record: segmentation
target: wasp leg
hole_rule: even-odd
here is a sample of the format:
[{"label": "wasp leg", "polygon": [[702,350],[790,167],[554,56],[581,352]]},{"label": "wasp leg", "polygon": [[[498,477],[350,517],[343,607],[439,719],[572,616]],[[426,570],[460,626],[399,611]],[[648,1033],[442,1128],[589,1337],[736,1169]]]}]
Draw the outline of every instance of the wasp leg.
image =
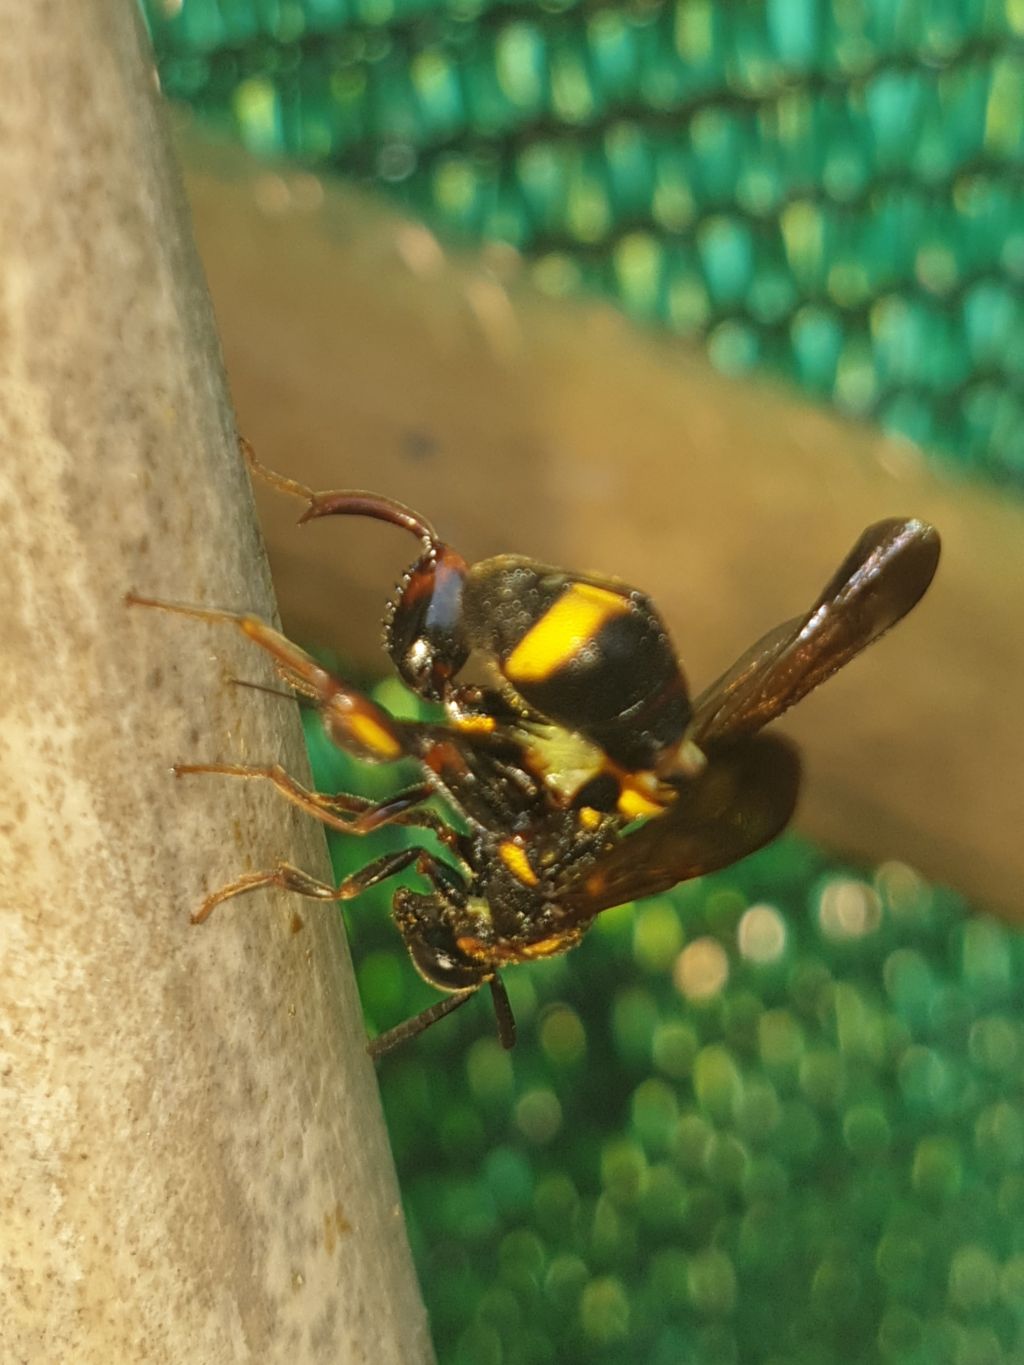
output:
[{"label": "wasp leg", "polygon": [[355,756],[373,762],[390,762],[416,754],[406,744],[406,733],[415,727],[398,722],[365,695],[332,674],[308,654],[267,623],[253,615],[140,596],[130,592],[125,598],[128,604],[155,608],[209,622],[231,624],[270,654],[285,680],[312,699],[321,713],[326,730],[335,743]]},{"label": "wasp leg", "polygon": [[385,521],[408,530],[420,538],[427,547],[440,543],[436,532],[430,523],[400,502],[380,495],[354,490],[331,490],[318,492],[263,465],[256,457],[252,445],[246,438],[239,436],[239,446],[251,472],[279,491],[307,502],[307,508],[299,520],[301,524],[318,517],[330,515],[360,515]]},{"label": "wasp leg", "polygon": [[[351,899],[415,863],[417,871],[426,876],[436,885],[444,875],[436,870],[445,867],[424,849],[412,847],[380,856],[336,885],[322,881],[286,862],[280,862],[273,870],[244,874],[207,897],[191,917],[192,924],[203,923],[218,905],[245,893],[268,886],[276,886],[309,898],[325,901],[343,901]],[[453,878],[458,875],[445,868]]]},{"label": "wasp leg", "polygon": [[402,1023],[379,1035],[368,1044],[367,1051],[375,1062],[400,1043],[418,1035],[437,1021],[459,1008],[477,993],[479,986],[474,986],[442,999]]},{"label": "wasp leg", "polygon": [[517,1034],[516,1023],[504,984],[498,974],[494,973],[489,979],[489,983],[498,1027],[499,1040],[504,1050],[510,1050],[515,1046]]},{"label": "wasp leg", "polygon": [[[368,1046],[368,1054],[376,1061],[400,1043],[418,1035],[439,1020],[460,1007],[476,994],[484,981],[455,993],[430,1006],[411,1018],[379,1035]],[[509,1050],[514,1047],[516,1040],[516,1024],[503,983],[498,975],[494,975],[486,979],[490,987],[498,1024],[499,1041],[504,1049]]]},{"label": "wasp leg", "polygon": [[413,808],[435,794],[429,782],[411,786],[378,803],[347,793],[323,793],[307,789],[278,765],[264,767],[221,763],[174,764],[175,775],[208,773],[268,781],[290,802],[331,828],[345,833],[364,835],[390,824],[429,829],[443,844],[461,855],[464,837],[432,811],[418,811]]}]

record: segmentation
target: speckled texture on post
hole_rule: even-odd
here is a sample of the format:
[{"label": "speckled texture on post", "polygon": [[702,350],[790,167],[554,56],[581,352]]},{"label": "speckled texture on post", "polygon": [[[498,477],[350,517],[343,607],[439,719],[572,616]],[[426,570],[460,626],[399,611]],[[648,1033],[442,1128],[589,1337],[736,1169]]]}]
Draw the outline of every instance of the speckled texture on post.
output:
[{"label": "speckled texture on post", "polygon": [[411,1365],[432,1360],[338,914],[304,908],[299,930],[292,901],[263,894],[229,907],[195,930],[187,917],[207,887],[285,856],[321,874],[327,867],[320,835],[263,792],[219,778],[173,780],[174,760],[280,761],[304,774],[295,709],[225,682],[230,675],[266,680],[266,663],[227,631],[124,607],[126,589],[270,612],[269,589],[233,434],[211,319],[153,105],[132,6],[113,0],[23,5],[0,0],[0,410],[0,1149],[0,1351],[5,1361],[339,1362]]}]

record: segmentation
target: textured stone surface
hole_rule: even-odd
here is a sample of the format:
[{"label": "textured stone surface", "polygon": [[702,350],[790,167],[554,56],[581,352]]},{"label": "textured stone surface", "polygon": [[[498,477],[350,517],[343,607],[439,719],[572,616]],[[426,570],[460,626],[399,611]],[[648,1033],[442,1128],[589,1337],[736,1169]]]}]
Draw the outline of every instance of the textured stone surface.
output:
[{"label": "textured stone surface", "polygon": [[285,855],[321,874],[327,868],[322,838],[260,792],[220,779],[175,782],[169,767],[177,759],[281,760],[301,775],[305,764],[294,707],[226,684],[228,675],[267,679],[269,669],[240,641],[197,623],[125,608],[126,589],[271,612],[268,580],[234,436],[207,300],[153,103],[154,75],[141,51],[133,7],[113,0],[25,6],[0,4],[0,401],[0,1063],[0,1355],[9,1362],[238,1361],[426,1362],[432,1360],[338,915],[308,913],[299,932],[293,902],[261,895],[192,930],[188,916],[204,889]]}]

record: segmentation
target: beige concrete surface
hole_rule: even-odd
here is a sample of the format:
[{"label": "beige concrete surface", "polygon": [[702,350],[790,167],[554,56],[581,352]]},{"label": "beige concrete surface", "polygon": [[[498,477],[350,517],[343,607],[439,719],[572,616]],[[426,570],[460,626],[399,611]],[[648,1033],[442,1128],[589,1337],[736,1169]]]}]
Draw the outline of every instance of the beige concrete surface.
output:
[{"label": "beige concrete surface", "polygon": [[133,6],[116,0],[0,2],[0,833],[0,1358],[8,1365],[221,1365],[319,1362],[424,1365],[433,1359],[404,1231],[375,1079],[368,1059],[340,915],[303,906],[301,933],[294,898],[263,893],[225,908],[199,929],[188,918],[206,889],[287,856],[315,873],[328,870],[323,836],[267,794],[224,779],[174,780],[170,764],[184,759],[279,760],[301,776],[305,763],[295,707],[226,684],[226,672],[268,677],[245,643],[194,622],[125,608],[128,588],[198,601],[242,599],[263,613],[274,610],[263,551],[235,441],[217,341]]}]

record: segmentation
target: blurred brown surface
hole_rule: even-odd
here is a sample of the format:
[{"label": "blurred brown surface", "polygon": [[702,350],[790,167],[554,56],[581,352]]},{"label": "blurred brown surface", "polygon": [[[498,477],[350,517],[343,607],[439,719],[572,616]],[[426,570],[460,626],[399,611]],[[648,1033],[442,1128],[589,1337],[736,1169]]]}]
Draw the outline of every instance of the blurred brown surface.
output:
[{"label": "blurred brown surface", "polygon": [[[536,293],[512,254],[447,255],[426,231],[363,195],[300,173],[268,171],[188,136],[186,155],[196,228],[213,295],[240,425],[267,464],[316,487],[366,487],[396,496],[421,511],[470,559],[510,549],[565,566],[616,575],[651,592],[672,628],[694,690],[698,690],[768,628],[808,606],[865,524],[886,515],[913,514],[935,521],[943,534],[944,558],[930,595],[906,622],[783,722],[804,745],[807,776],[799,827],[828,844],[874,859],[899,857],[1016,917],[1024,917],[1024,850],[1017,831],[1024,808],[1024,733],[1018,706],[1024,673],[1024,508],[986,490],[941,480],[910,447],[839,419],[767,384],[725,379],[692,349],[634,328],[605,304],[559,304]],[[257,489],[285,625],[298,639],[336,647],[362,665],[383,669],[379,623],[384,602],[414,547],[404,534],[376,523],[332,522],[296,529],[297,502]]]}]

